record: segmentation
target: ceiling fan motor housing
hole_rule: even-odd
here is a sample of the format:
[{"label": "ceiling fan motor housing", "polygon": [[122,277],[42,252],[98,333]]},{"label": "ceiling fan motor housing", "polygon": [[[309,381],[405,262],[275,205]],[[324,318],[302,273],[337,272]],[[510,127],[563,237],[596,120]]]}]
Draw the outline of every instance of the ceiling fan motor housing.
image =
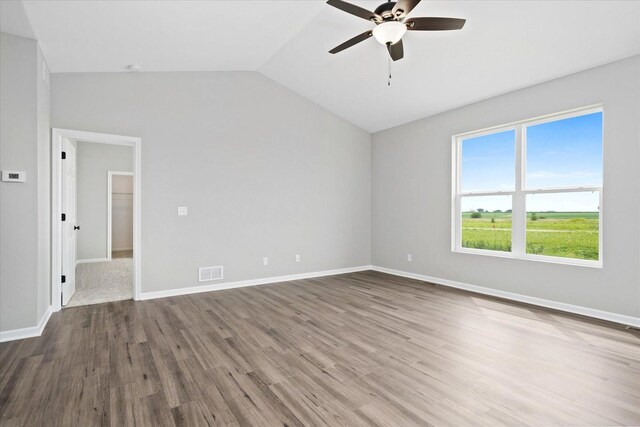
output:
[{"label": "ceiling fan motor housing", "polygon": [[[390,20],[394,20],[395,16],[393,12],[393,9],[397,2],[391,2],[391,1],[382,4],[375,9],[374,13],[377,15],[382,17],[384,21]],[[397,15],[401,15],[402,11],[398,10]]]}]

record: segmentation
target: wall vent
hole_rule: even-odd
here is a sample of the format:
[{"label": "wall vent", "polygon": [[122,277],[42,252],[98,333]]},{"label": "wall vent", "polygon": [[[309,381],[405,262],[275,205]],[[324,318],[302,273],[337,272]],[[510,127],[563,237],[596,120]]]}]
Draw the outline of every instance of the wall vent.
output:
[{"label": "wall vent", "polygon": [[223,278],[223,266],[216,266],[214,267],[205,267],[199,268],[199,282],[202,282],[215,280],[219,280]]}]

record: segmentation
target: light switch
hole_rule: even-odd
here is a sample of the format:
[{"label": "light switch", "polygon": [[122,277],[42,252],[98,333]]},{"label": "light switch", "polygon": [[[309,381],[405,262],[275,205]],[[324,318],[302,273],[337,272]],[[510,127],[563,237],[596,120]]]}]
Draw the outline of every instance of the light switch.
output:
[{"label": "light switch", "polygon": [[187,207],[183,206],[179,206],[177,209],[177,212],[178,216],[185,216],[188,214]]}]

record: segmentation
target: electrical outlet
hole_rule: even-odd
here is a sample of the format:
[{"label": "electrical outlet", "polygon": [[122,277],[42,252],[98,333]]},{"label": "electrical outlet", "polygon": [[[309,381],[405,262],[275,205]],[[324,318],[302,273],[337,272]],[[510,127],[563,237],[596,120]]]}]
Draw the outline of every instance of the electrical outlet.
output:
[{"label": "electrical outlet", "polygon": [[177,212],[178,216],[186,216],[188,213],[187,207],[183,206],[179,206],[177,209]]},{"label": "electrical outlet", "polygon": [[299,254],[296,254],[295,259],[295,260],[298,264],[301,260],[301,258]]},{"label": "electrical outlet", "polygon": [[412,254],[408,254],[407,256],[407,260],[408,262],[412,262]]},{"label": "electrical outlet", "polygon": [[263,257],[263,265],[266,266],[269,264],[269,260],[268,257]]}]

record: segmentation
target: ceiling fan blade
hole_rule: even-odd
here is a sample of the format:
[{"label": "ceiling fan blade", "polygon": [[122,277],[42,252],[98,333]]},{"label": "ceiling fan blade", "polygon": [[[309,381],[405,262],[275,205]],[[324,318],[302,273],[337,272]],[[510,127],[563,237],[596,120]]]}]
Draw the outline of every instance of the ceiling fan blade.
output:
[{"label": "ceiling fan blade", "polygon": [[458,30],[462,28],[466,21],[466,19],[439,17],[417,17],[408,19],[405,22],[408,30],[417,31],[431,31],[454,30]]},{"label": "ceiling fan blade", "polygon": [[374,13],[365,9],[347,2],[340,0],[327,0],[327,4],[328,4],[341,10],[369,21],[374,20],[382,20],[382,18]]},{"label": "ceiling fan blade", "polygon": [[393,9],[393,13],[396,18],[405,16],[409,14],[420,2],[420,0],[398,0]]},{"label": "ceiling fan blade", "polygon": [[388,51],[393,61],[396,61],[403,58],[404,54],[403,48],[403,44],[402,40],[401,40],[394,44],[392,44],[387,46]]},{"label": "ceiling fan blade", "polygon": [[369,30],[352,38],[330,50],[329,53],[334,54],[346,49],[367,39],[372,36],[372,31]]}]

